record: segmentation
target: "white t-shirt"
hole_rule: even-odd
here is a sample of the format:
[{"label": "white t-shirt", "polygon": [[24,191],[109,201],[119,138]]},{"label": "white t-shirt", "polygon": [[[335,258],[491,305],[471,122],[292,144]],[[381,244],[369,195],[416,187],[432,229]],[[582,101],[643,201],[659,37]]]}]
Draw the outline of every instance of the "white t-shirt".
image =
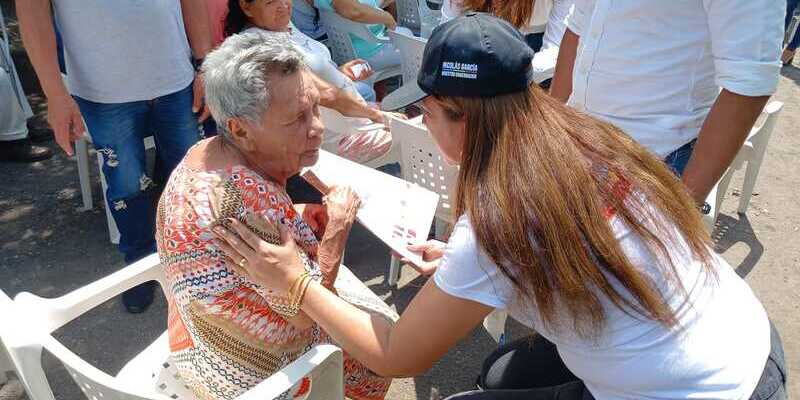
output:
[{"label": "white t-shirt", "polygon": [[62,36],[69,90],[73,94],[90,101],[102,103],[116,103],[149,100],[179,91],[187,87],[194,80],[194,70],[191,63],[191,53],[183,22],[180,2],[176,0],[120,1],[96,0],[52,0],[56,23]]},{"label": "white t-shirt", "polygon": [[[555,344],[566,366],[583,381],[596,399],[748,399],[756,386],[765,365],[770,347],[769,323],[765,311],[748,286],[720,256],[714,255],[718,283],[702,278],[700,262],[692,258],[686,247],[674,250],[672,256],[678,270],[679,278],[689,293],[691,307],[681,306],[683,297],[675,295],[668,297],[684,330],[668,329],[651,320],[634,318],[615,307],[606,299],[602,301],[607,315],[606,328],[595,341],[582,340],[571,331],[555,331],[544,326],[536,308],[520,298],[510,282],[479,248],[473,230],[467,217],[462,216],[455,226],[434,279],[439,288],[453,296],[478,302],[507,312],[515,319],[538,332]],[[654,256],[646,248],[640,238],[619,221],[612,218],[612,229],[629,259],[657,282],[663,282]],[[658,289],[673,294],[675,289],[663,285]],[[623,289],[616,283],[615,288],[623,294]]]},{"label": "white t-shirt", "polygon": [[[527,25],[522,27],[520,30],[523,34],[536,33],[540,33],[545,31],[545,27],[548,22],[548,18],[550,10],[553,5],[553,0],[535,0],[534,7],[531,17]],[[463,14],[463,4],[462,0],[444,0],[441,9],[442,15],[440,24],[455,18]]]}]

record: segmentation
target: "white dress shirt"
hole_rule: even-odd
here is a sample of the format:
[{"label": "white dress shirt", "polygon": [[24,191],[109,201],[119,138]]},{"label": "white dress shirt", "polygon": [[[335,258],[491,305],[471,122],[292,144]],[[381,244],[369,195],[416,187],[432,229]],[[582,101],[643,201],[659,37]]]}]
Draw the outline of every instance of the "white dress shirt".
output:
[{"label": "white dress shirt", "polygon": [[567,25],[567,20],[571,11],[574,6],[575,0],[554,0],[550,11],[545,30],[541,49],[535,54],[532,62],[535,82],[540,83],[553,77],[561,40],[563,38]]},{"label": "white dress shirt", "polygon": [[765,96],[775,92],[779,77],[785,3],[773,0],[576,0],[574,9],[568,20],[568,28],[581,37],[573,73],[573,89],[569,105],[617,125],[660,157],[664,157],[676,149],[696,138],[721,88],[744,96]]}]

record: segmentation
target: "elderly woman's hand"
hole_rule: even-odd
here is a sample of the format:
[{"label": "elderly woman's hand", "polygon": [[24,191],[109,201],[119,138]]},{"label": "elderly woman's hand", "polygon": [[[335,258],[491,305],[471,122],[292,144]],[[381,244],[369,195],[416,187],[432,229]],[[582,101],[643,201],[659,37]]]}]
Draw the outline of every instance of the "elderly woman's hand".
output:
[{"label": "elderly woman's hand", "polygon": [[354,221],[358,210],[360,206],[360,200],[357,194],[352,188],[344,186],[333,186],[330,191],[323,199],[323,204],[326,206],[328,215],[328,228],[345,228],[348,230]]},{"label": "elderly woman's hand", "polygon": [[276,245],[266,242],[237,220],[229,219],[231,229],[227,229],[221,225],[216,226],[213,230],[218,239],[216,243],[230,260],[229,266],[238,273],[246,276],[254,282],[260,285],[286,294],[290,286],[301,273],[305,272],[305,267],[300,258],[296,244],[286,228],[280,227],[282,245]]}]

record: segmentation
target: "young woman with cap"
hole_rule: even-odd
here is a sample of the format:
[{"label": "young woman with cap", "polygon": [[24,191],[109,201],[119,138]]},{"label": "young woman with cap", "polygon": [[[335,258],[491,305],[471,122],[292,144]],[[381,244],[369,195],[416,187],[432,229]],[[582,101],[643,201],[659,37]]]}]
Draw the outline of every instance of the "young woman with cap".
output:
[{"label": "young woman with cap", "polygon": [[[455,211],[460,217],[445,248],[430,246],[424,256],[439,260],[436,270],[393,327],[342,301],[324,287],[313,282],[298,294],[300,307],[353,356],[381,375],[410,376],[422,373],[498,307],[541,335],[539,339],[510,343],[488,359],[479,383],[484,390],[454,396],[466,399],[666,399],[670,398],[785,399],[785,378],[780,341],[764,310],[746,283],[709,246],[709,240],[690,196],[664,164],[613,126],[566,108],[532,83],[531,51],[512,25],[485,14],[470,13],[438,27],[427,43],[418,80],[403,86],[397,107],[419,102],[429,130],[445,158],[460,165]],[[263,242],[235,223],[234,231],[221,231],[219,245],[254,280],[287,292],[303,271],[290,240],[277,247]]]}]

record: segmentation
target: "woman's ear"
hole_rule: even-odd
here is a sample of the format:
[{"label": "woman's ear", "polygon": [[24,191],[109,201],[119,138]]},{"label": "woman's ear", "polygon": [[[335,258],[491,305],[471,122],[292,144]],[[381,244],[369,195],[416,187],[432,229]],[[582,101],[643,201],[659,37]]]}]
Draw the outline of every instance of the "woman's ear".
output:
[{"label": "woman's ear", "polygon": [[230,118],[227,122],[226,126],[232,140],[240,149],[248,151],[252,150],[254,146],[251,139],[249,132],[245,125],[239,120],[235,118]]},{"label": "woman's ear", "polygon": [[249,2],[245,0],[239,0],[239,5],[243,12],[248,18],[252,18],[252,13],[251,8],[252,2]]}]

